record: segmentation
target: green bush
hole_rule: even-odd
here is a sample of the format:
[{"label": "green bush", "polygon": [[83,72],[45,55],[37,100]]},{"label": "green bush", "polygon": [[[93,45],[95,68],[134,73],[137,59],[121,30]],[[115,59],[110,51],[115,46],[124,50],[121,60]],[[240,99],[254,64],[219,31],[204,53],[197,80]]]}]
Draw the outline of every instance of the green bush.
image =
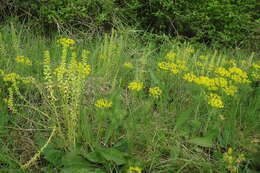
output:
[{"label": "green bush", "polygon": [[47,28],[62,30],[65,28],[69,30],[77,29],[79,31],[86,31],[94,33],[110,29],[119,23],[125,24],[135,28],[159,34],[166,34],[183,36],[187,38],[191,38],[196,41],[209,43],[216,42],[226,45],[238,45],[248,42],[259,35],[259,25],[256,24],[260,17],[260,10],[258,0],[196,0],[192,1],[174,0],[108,0],[101,0],[97,1],[83,0],[18,0],[8,0],[6,1],[0,0],[1,5],[3,3],[1,10],[5,12],[0,14],[12,14],[8,10],[16,11],[16,15],[24,17],[26,16],[35,19],[39,23],[43,24]]}]

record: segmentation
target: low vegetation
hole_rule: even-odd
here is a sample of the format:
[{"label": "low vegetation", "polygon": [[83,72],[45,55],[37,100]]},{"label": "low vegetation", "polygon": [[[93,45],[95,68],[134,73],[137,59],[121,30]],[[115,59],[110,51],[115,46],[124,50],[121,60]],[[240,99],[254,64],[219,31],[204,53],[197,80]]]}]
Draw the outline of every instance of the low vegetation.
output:
[{"label": "low vegetation", "polygon": [[187,172],[216,173],[256,173],[259,169],[259,120],[260,92],[259,88],[260,70],[260,62],[256,53],[246,53],[239,50],[229,49],[211,49],[199,44],[191,44],[168,39],[161,40],[160,43],[141,39],[138,34],[130,30],[113,30],[111,34],[106,34],[91,41],[70,38],[64,35],[54,39],[49,39],[34,36],[25,30],[18,30],[13,25],[1,27],[0,38],[0,143],[0,172],[27,173],[31,172],[54,173],[58,172],[67,173],[81,173],[85,172],[106,173],[113,172],[146,173],[183,173]]}]

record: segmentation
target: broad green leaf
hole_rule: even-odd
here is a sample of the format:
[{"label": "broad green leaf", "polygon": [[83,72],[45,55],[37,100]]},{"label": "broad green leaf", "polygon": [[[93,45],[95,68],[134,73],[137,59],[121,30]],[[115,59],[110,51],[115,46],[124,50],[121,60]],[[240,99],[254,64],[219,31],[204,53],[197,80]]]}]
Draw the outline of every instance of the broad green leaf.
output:
[{"label": "broad green leaf", "polygon": [[124,157],[124,153],[117,150],[117,149],[112,148],[109,148],[105,149],[101,149],[97,151],[108,161],[112,161],[114,162],[118,165],[122,165],[126,163],[126,161]]},{"label": "broad green leaf", "polygon": [[84,155],[85,158],[92,162],[97,163],[101,163],[101,164],[105,162],[106,161],[98,151],[93,151],[95,152],[91,152]]},{"label": "broad green leaf", "polygon": [[213,147],[214,145],[211,138],[207,137],[197,137],[193,138],[187,141],[190,143],[198,145],[204,147]]},{"label": "broad green leaf", "polygon": [[91,168],[92,166],[86,159],[76,153],[70,152],[71,153],[67,153],[63,156],[62,161],[62,165],[64,165],[64,167],[69,168]]}]

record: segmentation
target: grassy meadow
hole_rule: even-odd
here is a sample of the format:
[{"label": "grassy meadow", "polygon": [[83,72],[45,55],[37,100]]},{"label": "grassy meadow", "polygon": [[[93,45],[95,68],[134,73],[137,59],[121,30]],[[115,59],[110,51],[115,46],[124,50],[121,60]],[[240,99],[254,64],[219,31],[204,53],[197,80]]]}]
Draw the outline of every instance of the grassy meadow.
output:
[{"label": "grassy meadow", "polygon": [[130,30],[115,31],[96,38],[74,38],[70,36],[62,35],[51,39],[33,35],[29,29],[5,25],[0,30],[0,173],[163,173],[258,173],[260,163],[260,128],[259,124],[260,106],[260,90],[259,86],[260,72],[260,63],[259,54],[253,52],[249,53],[238,49],[218,49],[210,48],[200,44],[194,44],[167,39],[156,41],[144,39],[135,32]]}]

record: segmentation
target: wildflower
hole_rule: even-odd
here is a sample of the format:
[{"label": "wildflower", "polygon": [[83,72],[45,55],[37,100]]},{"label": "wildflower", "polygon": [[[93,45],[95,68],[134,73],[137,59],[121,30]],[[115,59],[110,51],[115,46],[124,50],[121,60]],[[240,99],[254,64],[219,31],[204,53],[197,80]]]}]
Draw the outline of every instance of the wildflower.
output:
[{"label": "wildflower", "polygon": [[19,75],[15,73],[11,73],[4,75],[3,80],[6,81],[14,82],[22,77],[19,76],[21,75]]},{"label": "wildflower", "polygon": [[228,95],[233,96],[237,93],[237,87],[233,85],[228,86],[224,87],[223,91]]},{"label": "wildflower", "polygon": [[162,90],[158,87],[151,87],[153,88],[149,88],[149,92],[150,96],[156,97],[156,98],[160,96],[162,92]]},{"label": "wildflower", "polygon": [[222,67],[220,67],[216,69],[215,72],[217,74],[223,77],[229,77],[230,76],[230,72],[224,68]]},{"label": "wildflower", "polygon": [[17,56],[15,60],[16,60],[17,63],[21,63],[22,64],[31,66],[32,65],[32,61],[27,57],[23,56]]},{"label": "wildflower", "polygon": [[128,171],[128,173],[142,173],[142,168],[136,167],[130,167]]},{"label": "wildflower", "polygon": [[176,74],[180,72],[179,68],[178,70],[178,65],[174,63],[168,62],[159,62],[158,65],[159,68],[165,70],[172,72],[174,74]]},{"label": "wildflower", "polygon": [[212,79],[206,76],[199,76],[193,80],[195,81],[194,82],[198,84],[206,87],[210,90],[217,90],[218,88],[215,83],[214,79]]},{"label": "wildflower", "polygon": [[220,77],[221,78],[215,78],[213,79],[215,84],[217,85],[215,86],[222,87],[226,87],[228,85],[228,81],[224,78]]},{"label": "wildflower", "polygon": [[189,82],[193,82],[196,78],[197,76],[192,73],[186,73],[185,75],[184,73],[183,79]]},{"label": "wildflower", "polygon": [[58,43],[65,47],[71,46],[75,44],[75,41],[73,39],[67,38],[61,38],[57,40]]},{"label": "wildflower", "polygon": [[143,89],[143,83],[141,82],[131,82],[128,86],[129,89],[132,90],[139,91]]},{"label": "wildflower", "polygon": [[133,68],[133,64],[130,62],[125,62],[123,65],[124,67],[129,68]]},{"label": "wildflower", "polygon": [[170,59],[168,60],[172,60],[176,57],[176,53],[170,52],[166,54],[165,58]]},{"label": "wildflower", "polygon": [[224,105],[222,101],[220,96],[216,94],[212,93],[211,93],[207,96],[208,98],[208,104],[212,106],[212,107],[219,108],[223,108],[224,106]]},{"label": "wildflower", "polygon": [[101,108],[108,108],[112,106],[112,102],[104,99],[98,99],[95,104],[96,107]]}]

